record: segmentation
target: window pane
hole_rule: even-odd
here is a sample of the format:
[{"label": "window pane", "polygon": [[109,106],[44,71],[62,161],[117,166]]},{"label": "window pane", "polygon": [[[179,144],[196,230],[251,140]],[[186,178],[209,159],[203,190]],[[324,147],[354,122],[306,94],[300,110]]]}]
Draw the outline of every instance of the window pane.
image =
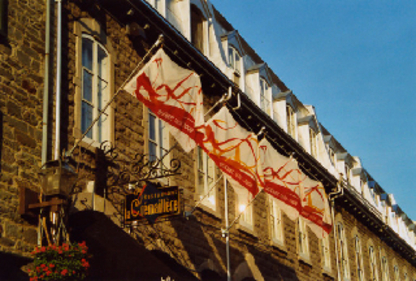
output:
[{"label": "window pane", "polygon": [[[83,101],[82,106],[81,127],[82,133],[86,133],[85,132],[88,128],[91,125],[92,121],[93,108],[88,103],[84,102]],[[90,138],[92,138],[92,130],[90,130],[87,134],[86,136]]]},{"label": "window pane", "polygon": [[164,124],[160,119],[157,120],[158,122],[159,131],[158,136],[158,142],[160,150],[159,152],[159,156],[161,159],[164,155],[165,154],[164,149],[163,137],[164,135]]},{"label": "window pane", "polygon": [[82,66],[92,71],[93,52],[93,43],[91,39],[87,38],[83,38],[82,41]]},{"label": "window pane", "polygon": [[156,151],[157,147],[155,143],[151,142],[149,142],[149,161],[152,162],[156,161]]},{"label": "window pane", "polygon": [[98,81],[97,103],[98,109],[101,110],[105,105],[107,95],[106,95],[108,87],[108,83],[107,82],[100,79]]},{"label": "window pane", "polygon": [[92,82],[93,76],[88,71],[84,69],[83,72],[83,84],[82,91],[83,99],[91,103],[93,102],[92,97]]},{"label": "window pane", "polygon": [[234,58],[233,49],[231,48],[228,49],[229,55],[229,65],[234,68]]},{"label": "window pane", "polygon": [[150,114],[149,115],[149,139],[155,142],[156,142],[156,117],[154,115]]}]

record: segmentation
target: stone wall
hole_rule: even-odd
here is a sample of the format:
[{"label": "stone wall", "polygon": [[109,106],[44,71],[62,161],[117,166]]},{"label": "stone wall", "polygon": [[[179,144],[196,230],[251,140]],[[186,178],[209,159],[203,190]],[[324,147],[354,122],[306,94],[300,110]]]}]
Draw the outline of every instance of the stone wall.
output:
[{"label": "stone wall", "polygon": [[5,252],[27,255],[37,243],[37,227],[24,221],[18,213],[19,195],[19,187],[23,187],[38,190],[37,172],[41,163],[43,92],[44,34],[44,22],[45,4],[42,0],[26,1],[15,0],[17,1],[8,1],[8,36],[0,41],[0,251]]}]

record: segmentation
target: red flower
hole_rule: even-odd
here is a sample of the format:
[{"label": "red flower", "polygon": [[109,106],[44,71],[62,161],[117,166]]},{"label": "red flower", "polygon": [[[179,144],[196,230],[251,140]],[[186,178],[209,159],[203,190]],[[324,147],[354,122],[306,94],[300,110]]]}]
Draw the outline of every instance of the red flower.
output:
[{"label": "red flower", "polygon": [[59,250],[58,253],[61,254],[63,253],[62,250]]},{"label": "red flower", "polygon": [[40,267],[43,268],[47,266],[45,264],[41,264]]},{"label": "red flower", "polygon": [[41,246],[41,252],[45,252],[46,250],[47,249],[43,246],[42,248]]},{"label": "red flower", "polygon": [[61,275],[64,276],[69,272],[67,271],[69,270],[65,269],[61,271]]},{"label": "red flower", "polygon": [[37,281],[38,279],[38,277],[34,276],[36,277],[32,277],[31,276],[30,281]]},{"label": "red flower", "polygon": [[51,271],[47,271],[46,275],[47,273],[47,277],[48,276],[53,273]]},{"label": "red flower", "polygon": [[82,254],[86,254],[86,251],[84,250],[82,250]]},{"label": "red flower", "polygon": [[51,263],[49,266],[51,268],[55,267],[55,265]]},{"label": "red flower", "polygon": [[76,273],[74,269],[72,273],[75,274]]},{"label": "red flower", "polygon": [[38,267],[40,266],[36,267],[36,269],[39,273],[40,270],[40,267]]}]

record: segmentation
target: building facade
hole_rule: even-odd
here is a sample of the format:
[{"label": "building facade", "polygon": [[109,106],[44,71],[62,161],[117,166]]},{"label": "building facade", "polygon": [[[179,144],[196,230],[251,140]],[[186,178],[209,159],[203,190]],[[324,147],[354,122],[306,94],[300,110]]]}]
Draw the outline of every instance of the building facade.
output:
[{"label": "building facade", "polygon": [[[125,0],[120,1],[100,0],[46,1],[0,0],[0,252],[5,264],[0,270],[0,280],[27,280],[25,272],[32,249],[46,240],[36,216],[30,217],[21,207],[25,190],[40,192],[39,171],[46,162],[66,156],[75,167],[78,175],[73,194],[67,208],[67,228],[71,240],[86,240],[94,255],[91,261],[91,279],[97,280],[153,280],[172,278],[178,280],[358,280],[416,280],[416,248],[415,225],[363,166],[359,158],[351,155],[317,118],[314,106],[303,104],[295,95],[208,0]],[[324,238],[316,236],[302,219],[291,220],[270,195],[261,192],[249,205],[227,181],[220,170],[201,148],[195,148],[188,152],[176,144],[168,126],[134,96],[122,89],[136,67],[142,68],[155,51],[152,46],[163,34],[162,48],[178,66],[194,71],[200,77],[206,121],[224,104],[233,112],[233,116],[242,127],[254,133],[264,130],[265,136],[282,156],[293,157],[307,176],[324,184],[331,208],[333,230]],[[152,223],[144,222],[125,224],[125,195],[141,189],[146,179],[162,186],[178,186],[180,190],[180,216],[174,216]],[[160,264],[157,268],[145,267],[150,261]],[[215,105],[229,91],[229,99]]]}]

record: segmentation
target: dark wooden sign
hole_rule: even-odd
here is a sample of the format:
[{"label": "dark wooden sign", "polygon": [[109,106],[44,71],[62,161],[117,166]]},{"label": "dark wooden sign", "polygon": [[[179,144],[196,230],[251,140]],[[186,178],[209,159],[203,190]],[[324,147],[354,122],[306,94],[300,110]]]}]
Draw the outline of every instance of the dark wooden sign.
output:
[{"label": "dark wooden sign", "polygon": [[154,223],[157,219],[180,214],[180,195],[179,188],[175,186],[163,188],[158,188],[155,184],[148,182],[141,191],[130,195],[126,195],[125,206],[125,224],[130,224],[134,221],[148,220],[149,222]]}]

